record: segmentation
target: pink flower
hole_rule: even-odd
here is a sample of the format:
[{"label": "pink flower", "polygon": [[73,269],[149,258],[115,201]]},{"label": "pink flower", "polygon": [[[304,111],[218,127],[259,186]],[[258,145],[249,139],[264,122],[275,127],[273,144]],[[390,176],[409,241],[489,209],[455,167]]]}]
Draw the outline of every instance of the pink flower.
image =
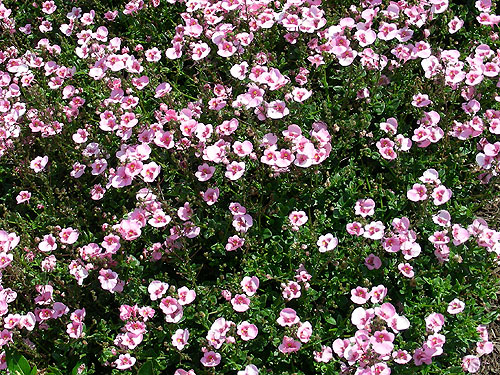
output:
[{"label": "pink flower", "polygon": [[429,100],[429,99],[428,95],[422,94],[419,93],[419,94],[413,96],[413,98],[412,105],[418,108],[427,106],[433,103]]},{"label": "pink flower", "polygon": [[198,166],[198,170],[195,174],[199,181],[203,181],[201,182],[207,181],[212,177],[215,171],[215,167],[211,166],[210,166],[206,163],[201,164],[203,165]]},{"label": "pink flower", "polygon": [[174,334],[172,337],[172,344],[179,350],[181,350],[186,346],[188,341],[189,335],[188,329],[182,330],[184,329],[178,329]]},{"label": "pink flower", "polygon": [[293,227],[298,227],[303,225],[307,222],[308,218],[305,212],[303,211],[292,211],[289,215],[289,219]]},{"label": "pink flower", "polygon": [[370,216],[374,215],[375,202],[371,199],[361,199],[356,202],[355,207],[355,214],[358,215],[362,216],[364,219],[366,216]]},{"label": "pink flower", "polygon": [[296,341],[292,338],[287,336],[284,336],[282,344],[278,347],[279,351],[285,354],[288,353],[295,352],[299,350],[302,344],[298,341]]},{"label": "pink flower", "polygon": [[376,331],[373,335],[370,340],[374,351],[379,354],[384,355],[390,354],[394,347],[393,341],[395,337],[393,333],[392,333],[385,330],[381,331]]},{"label": "pink flower", "polygon": [[300,324],[298,329],[297,332],[297,337],[301,342],[305,343],[309,341],[311,337],[312,333],[312,327],[310,323],[311,322],[306,321],[306,322]]},{"label": "pink flower", "polygon": [[20,191],[16,198],[17,204],[20,204],[25,202],[29,203],[29,201],[31,197],[31,193],[28,191]]},{"label": "pink flower", "polygon": [[209,352],[205,352],[203,357],[201,358],[200,362],[206,367],[214,367],[216,366],[220,363],[221,359],[221,355],[218,353],[211,351],[207,351]]},{"label": "pink flower", "polygon": [[154,98],[160,98],[166,95],[171,92],[172,88],[169,83],[165,82],[163,82],[156,87],[155,94]]},{"label": "pink flower", "polygon": [[332,348],[328,346],[322,345],[321,350],[322,351],[317,352],[316,350],[314,353],[314,358],[316,362],[320,362],[327,363],[331,360],[333,359],[333,355]]},{"label": "pink flower", "polygon": [[398,267],[399,271],[406,277],[410,278],[414,277],[414,273],[413,268],[409,263],[406,263],[402,264],[402,263],[398,265]]},{"label": "pink flower", "polygon": [[289,326],[289,327],[300,322],[300,318],[296,315],[296,311],[290,308],[285,308],[281,310],[279,318],[278,317],[277,322],[281,327]]},{"label": "pink flower", "polygon": [[259,370],[258,369],[255,365],[251,364],[252,365],[247,365],[244,370],[238,371],[237,375],[257,375],[259,374]]},{"label": "pink flower", "polygon": [[375,240],[379,240],[383,238],[384,234],[385,227],[381,221],[375,221],[377,222],[372,222],[366,225],[365,224],[363,236],[367,238]]},{"label": "pink flower", "polygon": [[413,185],[413,187],[407,193],[407,198],[411,201],[415,202],[428,199],[427,198],[427,190],[425,186],[426,185],[419,184],[417,183]]},{"label": "pink flower", "polygon": [[247,214],[243,214],[245,215],[239,215],[233,216],[233,220],[232,224],[235,229],[240,232],[246,233],[247,232],[249,228],[253,226],[253,220],[251,216]]},{"label": "pink flower", "polygon": [[187,305],[192,303],[196,297],[196,292],[186,287],[182,287],[178,289],[178,303],[183,306]]},{"label": "pink flower", "polygon": [[450,199],[452,195],[452,191],[449,189],[447,189],[444,185],[440,185],[434,189],[432,193],[432,197],[434,198],[434,203],[436,206],[441,205],[445,203]]},{"label": "pink flower", "polygon": [[72,244],[76,242],[79,236],[79,235],[78,231],[70,227],[61,230],[59,234],[60,239],[61,243],[68,244]]},{"label": "pink flower", "polygon": [[241,247],[242,247],[245,242],[245,240],[236,235],[228,238],[228,242],[225,247],[226,251],[234,251]]},{"label": "pink flower", "polygon": [[471,355],[466,355],[462,360],[462,368],[465,372],[474,373],[478,372],[480,367],[480,360],[477,356]]},{"label": "pink flower", "polygon": [[150,162],[150,163],[143,165],[141,170],[140,173],[143,178],[144,181],[148,183],[154,182],[161,170],[161,168],[158,164],[154,162]]},{"label": "pink flower", "polygon": [[445,322],[444,317],[442,314],[438,313],[432,313],[427,317],[425,318],[426,326],[427,330],[431,331],[435,333],[440,331],[442,328]]},{"label": "pink flower", "polygon": [[238,312],[244,312],[248,310],[249,308],[250,303],[250,299],[244,295],[242,294],[238,294],[234,296],[234,297],[231,301],[234,310]]},{"label": "pink flower", "polygon": [[240,335],[241,339],[245,341],[252,340],[257,336],[258,332],[258,328],[254,325],[246,321],[244,321],[237,325],[237,331],[238,335]]},{"label": "pink flower", "polygon": [[254,295],[257,290],[259,286],[259,280],[256,276],[248,277],[250,276],[245,276],[242,280],[240,284],[244,292],[249,296],[250,296]]},{"label": "pink flower", "polygon": [[209,188],[203,193],[202,194],[203,199],[207,204],[208,205],[212,205],[216,203],[218,199],[219,195],[219,190],[218,188],[212,189],[213,188]]},{"label": "pink flower", "polygon": [[349,234],[359,236],[363,235],[364,231],[364,229],[361,224],[362,223],[357,222],[353,222],[346,225],[346,229]]},{"label": "pink flower", "polygon": [[411,356],[407,351],[399,349],[399,350],[393,352],[392,355],[393,358],[396,363],[400,364],[404,364],[408,363],[411,359]]},{"label": "pink flower", "polygon": [[354,289],[351,290],[351,301],[357,304],[361,305],[367,302],[370,297],[368,290],[359,286]]},{"label": "pink flower", "polygon": [[319,247],[319,252],[323,252],[330,251],[334,249],[335,249],[338,244],[338,239],[335,237],[330,233],[328,233],[328,234],[320,236],[317,242],[317,244]]},{"label": "pink flower", "polygon": [[121,354],[118,359],[114,362],[116,366],[117,369],[124,370],[131,368],[135,363],[137,358],[130,356],[131,355],[127,353],[125,354]]},{"label": "pink flower", "polygon": [[245,170],[245,163],[243,162],[236,162],[234,161],[226,166],[226,170],[225,176],[231,180],[235,181],[236,180],[240,178],[244,174]]},{"label": "pink flower", "polygon": [[118,274],[113,271],[109,269],[102,269],[98,272],[100,276],[98,278],[101,284],[101,287],[105,290],[107,290],[111,292],[117,287],[119,281],[118,276]]},{"label": "pink flower", "polygon": [[267,109],[267,117],[274,119],[280,119],[289,114],[289,110],[286,106],[285,102],[281,101],[273,101],[268,104]]},{"label": "pink flower", "polygon": [[153,302],[154,301],[160,298],[167,292],[169,285],[166,283],[156,280],[154,280],[149,284],[148,289],[148,293],[150,294],[150,298]]},{"label": "pink flower", "polygon": [[48,156],[44,156],[44,157],[39,156],[32,160],[30,164],[30,168],[32,169],[37,173],[41,172],[45,167],[48,161]]},{"label": "pink flower", "polygon": [[48,234],[43,237],[43,239],[38,245],[39,250],[43,252],[49,252],[55,250],[57,247],[56,239],[55,238],[52,234]]},{"label": "pink flower", "polygon": [[378,269],[381,267],[382,263],[380,258],[372,253],[373,254],[369,254],[367,258],[365,258],[365,265],[369,270]]},{"label": "pink flower", "polygon": [[463,311],[465,308],[465,303],[456,298],[450,302],[447,309],[447,312],[454,315],[459,313]]}]

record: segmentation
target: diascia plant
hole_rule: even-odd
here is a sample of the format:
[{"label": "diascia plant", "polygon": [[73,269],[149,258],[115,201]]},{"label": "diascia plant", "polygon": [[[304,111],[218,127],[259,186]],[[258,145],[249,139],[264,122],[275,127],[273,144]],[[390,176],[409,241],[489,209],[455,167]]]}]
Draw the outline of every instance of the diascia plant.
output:
[{"label": "diascia plant", "polygon": [[128,2],[0,1],[0,369],[12,374],[239,374],[351,374],[360,375],[476,373],[494,346],[487,327],[498,315],[492,306],[499,286],[494,271],[500,260],[500,235],[497,218],[480,211],[484,203],[493,201],[500,167],[500,53],[497,30],[500,20],[495,4],[486,0],[457,5],[446,0],[341,2],[318,0],[133,0]]}]

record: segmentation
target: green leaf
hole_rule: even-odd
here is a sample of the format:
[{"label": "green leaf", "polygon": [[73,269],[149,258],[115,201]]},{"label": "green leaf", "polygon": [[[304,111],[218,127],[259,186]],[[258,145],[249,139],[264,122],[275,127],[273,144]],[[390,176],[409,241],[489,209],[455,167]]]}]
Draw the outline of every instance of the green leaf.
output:
[{"label": "green leaf", "polygon": [[31,367],[25,357],[21,355],[18,361],[18,365],[23,374],[28,375],[32,374],[31,373]]},{"label": "green leaf", "polygon": [[138,375],[154,375],[154,373],[153,362],[149,360],[150,361],[145,362],[139,370],[138,373]]},{"label": "green leaf", "polygon": [[267,228],[263,230],[262,237],[263,239],[267,239],[272,237],[272,232]]},{"label": "green leaf", "polygon": [[337,323],[335,319],[331,316],[327,318],[326,317],[325,321],[330,324],[332,325],[336,325]]}]

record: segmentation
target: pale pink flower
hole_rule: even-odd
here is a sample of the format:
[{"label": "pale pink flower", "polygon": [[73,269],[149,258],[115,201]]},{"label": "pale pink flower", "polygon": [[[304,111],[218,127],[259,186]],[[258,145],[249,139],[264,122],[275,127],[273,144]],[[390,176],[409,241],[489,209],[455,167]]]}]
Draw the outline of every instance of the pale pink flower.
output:
[{"label": "pale pink flower", "polygon": [[183,350],[183,348],[187,345],[189,337],[189,334],[188,329],[182,330],[184,329],[177,329],[173,336],[172,337],[172,344],[179,350]]},{"label": "pale pink flower", "polygon": [[229,179],[234,181],[240,178],[244,174],[245,170],[245,163],[243,162],[236,162],[234,161],[226,166],[226,170],[225,175]]},{"label": "pale pink flower", "polygon": [[402,275],[406,277],[410,278],[414,277],[414,273],[413,268],[409,263],[402,263],[398,265],[398,268]]},{"label": "pale pink flower", "polygon": [[234,310],[238,312],[243,312],[247,311],[250,307],[250,299],[245,295],[241,294],[237,294],[231,299],[231,303],[232,305]]},{"label": "pale pink flower", "polygon": [[471,355],[466,355],[462,360],[462,369],[466,372],[470,373],[474,373],[478,372],[481,364],[480,360],[477,356]]},{"label": "pale pink flower", "polygon": [[218,199],[219,195],[219,188],[211,189],[213,188],[209,188],[203,193],[202,194],[203,199],[207,204],[208,205],[212,205],[216,203]]},{"label": "pale pink flower", "polygon": [[293,227],[298,227],[303,225],[307,222],[308,218],[305,212],[303,211],[292,211],[289,215],[289,219]]},{"label": "pale pink flower", "polygon": [[378,269],[381,267],[382,263],[380,258],[372,253],[365,258],[365,265],[369,270]]},{"label": "pale pink flower", "polygon": [[39,250],[43,252],[49,252],[55,250],[57,247],[56,239],[55,238],[52,234],[48,234],[43,237],[43,239],[38,245]]},{"label": "pale pink flower", "polygon": [[280,352],[284,353],[284,354],[298,351],[301,347],[301,343],[299,341],[295,341],[292,337],[284,336],[282,343],[278,348]]},{"label": "pale pink flower", "polygon": [[279,318],[278,317],[277,322],[281,327],[289,326],[289,327],[300,322],[300,320],[296,313],[296,311],[290,308],[285,308],[281,310]]},{"label": "pale pink flower", "polygon": [[369,198],[370,199],[361,199],[356,202],[355,207],[355,215],[359,215],[365,218],[366,216],[370,216],[374,215],[375,201],[374,203],[373,199]]},{"label": "pale pink flower", "polygon": [[381,221],[376,221],[365,225],[364,230],[363,237],[375,240],[379,240],[383,238],[384,234],[385,227]]},{"label": "pale pink flower", "polygon": [[20,191],[16,198],[17,204],[20,204],[25,202],[29,203],[29,201],[31,197],[31,193],[28,191]]},{"label": "pale pink flower", "polygon": [[131,356],[129,353],[125,353],[127,354],[120,354],[119,358],[113,363],[115,364],[117,369],[124,370],[131,368],[135,363],[136,362],[136,358]]},{"label": "pale pink flower", "polygon": [[242,340],[246,341],[255,339],[255,338],[258,334],[258,328],[253,324],[248,323],[250,322],[244,321],[237,325],[237,332],[240,336]]},{"label": "pale pink flower", "polygon": [[419,184],[417,183],[413,185],[412,189],[408,190],[407,194],[407,198],[410,200],[414,202],[425,200],[427,199],[427,190],[425,186],[426,185]]},{"label": "pale pink flower", "polygon": [[43,171],[48,161],[48,156],[44,156],[44,157],[39,156],[32,160],[30,164],[30,168],[34,170],[36,174],[42,171]]},{"label": "pale pink flower", "polygon": [[150,294],[150,298],[153,302],[154,301],[160,298],[167,292],[169,285],[166,283],[156,280],[154,280],[149,284],[148,289],[148,293]]},{"label": "pale pink flower", "polygon": [[66,228],[63,228],[59,234],[60,239],[61,243],[68,244],[72,244],[76,242],[79,236],[79,232],[76,230],[70,227]]},{"label": "pale pink flower", "polygon": [[249,296],[251,296],[255,294],[259,286],[259,280],[256,276],[248,277],[250,276],[245,276],[242,280],[240,284],[244,292]]},{"label": "pale pink flower", "polygon": [[452,195],[452,190],[448,189],[443,185],[439,185],[438,187],[434,188],[434,189],[431,195],[434,199],[434,203],[437,207],[437,205],[441,205],[445,203],[450,199]]},{"label": "pale pink flower", "polygon": [[183,306],[187,305],[192,303],[196,297],[196,292],[184,286],[185,287],[182,287],[177,290],[178,294],[178,303]]},{"label": "pale pink flower", "polygon": [[207,351],[209,352],[205,352],[203,357],[201,358],[200,362],[206,367],[214,367],[216,366],[220,363],[221,359],[221,355],[218,353],[211,351]]},{"label": "pale pink flower", "polygon": [[312,333],[312,325],[307,321],[303,323],[300,323],[299,327],[297,330],[297,337],[301,342],[306,343],[310,340]]},{"label": "pale pink flower", "polygon": [[320,236],[317,242],[317,244],[319,247],[319,252],[323,252],[330,251],[334,249],[335,249],[338,244],[338,239],[331,234],[332,233],[328,233],[325,235]]},{"label": "pale pink flower", "polygon": [[439,332],[442,328],[445,322],[444,317],[442,314],[438,313],[432,313],[427,317],[425,318],[426,326],[427,330],[434,332]]},{"label": "pale pink flower", "polygon": [[237,375],[257,375],[259,374],[259,370],[255,365],[251,364],[252,365],[247,365],[244,370],[238,371]]},{"label": "pale pink flower", "polygon": [[448,305],[447,312],[454,315],[462,312],[465,308],[465,303],[456,298],[455,299],[451,301]]},{"label": "pale pink flower", "polygon": [[368,289],[359,286],[354,289],[351,290],[351,301],[357,304],[361,305],[367,302],[370,297],[368,290]]}]

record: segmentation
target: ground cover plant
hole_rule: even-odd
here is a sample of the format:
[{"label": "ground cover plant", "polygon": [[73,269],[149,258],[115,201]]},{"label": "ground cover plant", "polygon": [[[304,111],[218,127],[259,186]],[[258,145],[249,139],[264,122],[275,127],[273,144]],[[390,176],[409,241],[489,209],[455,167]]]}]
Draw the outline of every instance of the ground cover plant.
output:
[{"label": "ground cover plant", "polygon": [[496,319],[500,241],[498,217],[481,217],[482,208],[498,200],[497,180],[500,169],[500,57],[497,6],[489,0],[450,2],[443,0],[381,1],[270,0],[32,1],[0,0],[0,370],[13,374],[294,374],[455,374],[480,372],[482,359],[495,348],[487,326]]}]

